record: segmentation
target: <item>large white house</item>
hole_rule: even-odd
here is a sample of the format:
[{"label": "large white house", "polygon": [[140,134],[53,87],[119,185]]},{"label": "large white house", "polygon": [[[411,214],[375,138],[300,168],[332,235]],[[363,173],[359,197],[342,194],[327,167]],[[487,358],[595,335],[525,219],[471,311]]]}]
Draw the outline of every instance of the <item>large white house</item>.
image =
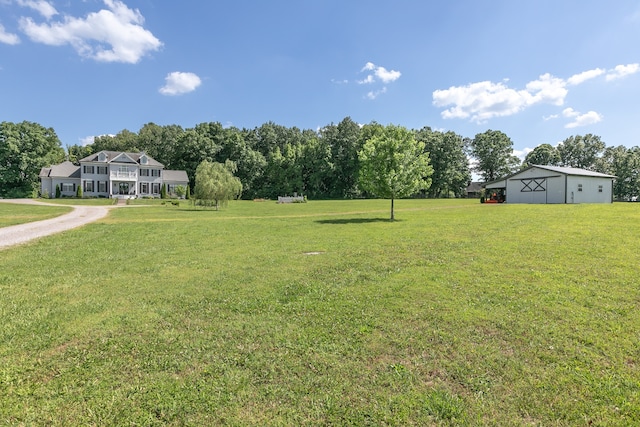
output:
[{"label": "large white house", "polygon": [[533,165],[502,179],[484,184],[487,200],[505,201],[509,203],[527,203],[532,204],[611,203],[613,199],[613,181],[617,177],[583,169],[564,167]]},{"label": "large white house", "polygon": [[163,165],[144,153],[138,153],[107,151],[101,151],[80,160],[80,167],[68,161],[42,169],[39,176],[41,183],[41,194],[55,195],[58,186],[62,196],[75,196],[79,185],[85,197],[125,198],[160,197],[162,185],[166,187],[167,194],[173,194],[177,186],[185,186],[189,185],[188,177],[185,171],[165,170]]}]

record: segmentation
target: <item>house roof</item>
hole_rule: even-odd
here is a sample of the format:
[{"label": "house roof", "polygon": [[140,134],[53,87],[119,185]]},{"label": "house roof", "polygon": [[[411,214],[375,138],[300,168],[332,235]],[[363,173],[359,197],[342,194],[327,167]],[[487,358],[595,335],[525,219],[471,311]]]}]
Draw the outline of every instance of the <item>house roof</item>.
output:
[{"label": "house roof", "polygon": [[50,173],[51,169],[50,167],[43,167],[40,172],[39,175],[39,177],[48,177]]},{"label": "house roof", "polygon": [[130,152],[112,151],[104,150],[99,152],[92,154],[80,160],[80,162],[98,162],[98,156],[103,152],[106,156],[106,162],[110,163],[116,159],[121,156],[125,156],[129,158],[134,162],[141,165],[140,158],[144,156],[149,160],[144,166],[158,166],[163,167],[164,165],[154,159],[147,154],[143,152],[137,153]]},{"label": "house roof", "polygon": [[472,192],[480,192],[482,189],[482,182],[472,182],[467,186],[466,191],[467,193]]},{"label": "house roof", "polygon": [[80,178],[80,166],[74,165],[71,161],[66,161],[62,163],[57,165],[53,165],[48,168],[42,168],[39,177],[51,177],[74,178]]},{"label": "house roof", "polygon": [[180,182],[188,183],[189,181],[186,171],[182,170],[164,170],[163,173],[163,181]]},{"label": "house roof", "polygon": [[492,184],[500,183],[531,169],[536,168],[565,175],[590,177],[609,178],[613,179],[617,176],[605,174],[584,169],[577,168],[565,167],[542,165],[530,165],[530,166],[505,177],[500,178],[500,179],[484,183],[483,186],[486,187]]}]

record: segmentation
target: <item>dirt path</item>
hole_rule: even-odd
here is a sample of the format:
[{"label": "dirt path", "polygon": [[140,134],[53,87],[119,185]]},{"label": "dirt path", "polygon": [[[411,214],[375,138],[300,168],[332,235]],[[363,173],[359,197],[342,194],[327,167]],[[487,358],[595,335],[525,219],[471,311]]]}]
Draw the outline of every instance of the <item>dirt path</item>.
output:
[{"label": "dirt path", "polygon": [[[69,213],[50,219],[0,228],[0,250],[12,246],[53,234],[79,227],[98,220],[105,217],[112,207],[102,206],[68,206],[74,209]],[[0,199],[0,202],[9,203],[32,204],[56,206],[62,206],[37,201],[29,199]]]}]

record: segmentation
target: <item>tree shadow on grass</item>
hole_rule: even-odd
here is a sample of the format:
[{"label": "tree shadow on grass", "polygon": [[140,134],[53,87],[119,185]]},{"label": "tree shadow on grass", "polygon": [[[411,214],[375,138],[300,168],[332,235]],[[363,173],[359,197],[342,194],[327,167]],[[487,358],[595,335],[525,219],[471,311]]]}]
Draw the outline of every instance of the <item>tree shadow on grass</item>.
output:
[{"label": "tree shadow on grass", "polygon": [[331,219],[317,220],[316,222],[320,224],[335,224],[333,225],[356,224],[381,223],[390,223],[402,221],[400,220],[396,219],[392,221],[388,218],[350,218],[346,219]]}]

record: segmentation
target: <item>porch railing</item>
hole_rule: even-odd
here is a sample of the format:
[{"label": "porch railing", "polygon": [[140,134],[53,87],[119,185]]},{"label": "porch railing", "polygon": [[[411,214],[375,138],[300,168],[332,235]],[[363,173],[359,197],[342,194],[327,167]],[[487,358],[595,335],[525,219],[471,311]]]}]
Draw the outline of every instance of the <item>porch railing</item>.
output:
[{"label": "porch railing", "polygon": [[115,171],[111,171],[110,176],[111,178],[128,179],[137,179],[137,172],[131,172]]}]

